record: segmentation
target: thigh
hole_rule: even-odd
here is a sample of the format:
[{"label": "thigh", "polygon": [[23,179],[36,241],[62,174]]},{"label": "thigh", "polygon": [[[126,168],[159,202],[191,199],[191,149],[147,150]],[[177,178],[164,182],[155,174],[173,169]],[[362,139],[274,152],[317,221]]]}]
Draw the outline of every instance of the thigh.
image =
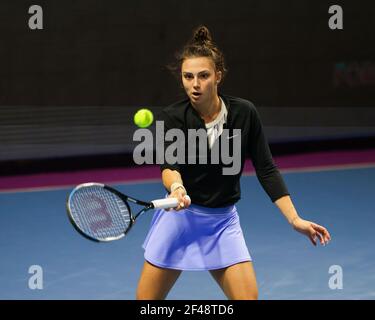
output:
[{"label": "thigh", "polygon": [[137,300],[160,300],[165,299],[170,290],[178,278],[181,273],[181,270],[177,270],[162,268],[156,266],[152,264],[147,261],[145,261],[138,284],[136,296]]},{"label": "thigh", "polygon": [[233,265],[222,269],[212,270],[210,272],[213,277],[219,285],[229,300],[256,300],[258,297],[258,292],[256,278],[252,263],[249,261],[238,263]]}]

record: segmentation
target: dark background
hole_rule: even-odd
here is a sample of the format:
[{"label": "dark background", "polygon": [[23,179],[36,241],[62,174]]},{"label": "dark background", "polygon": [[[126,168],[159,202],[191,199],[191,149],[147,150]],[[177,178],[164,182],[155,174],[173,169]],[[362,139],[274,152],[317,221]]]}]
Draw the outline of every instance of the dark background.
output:
[{"label": "dark background", "polygon": [[[224,52],[229,72],[221,90],[224,93],[249,99],[259,108],[271,143],[311,141],[343,138],[373,137],[375,89],[375,5],[373,1],[243,0],[221,1],[190,1],[184,2],[168,0],[146,1],[103,0],[27,1],[2,0],[0,4],[0,139],[1,147],[0,160],[7,161],[20,159],[47,158],[101,154],[129,154],[132,147],[132,134],[136,128],[130,119],[138,107],[149,106],[154,112],[184,96],[177,80],[167,71],[166,64],[173,62],[174,54],[190,38],[192,30],[200,24],[205,24],[211,31],[215,41]],[[28,26],[29,7],[35,4],[42,6],[44,17],[44,30],[30,30]],[[328,26],[329,15],[328,8],[332,5],[341,5],[344,12],[344,30],[331,30]],[[115,128],[103,137],[97,125]],[[92,141],[83,139],[85,131]]]},{"label": "dark background", "polygon": [[[1,90],[0,103],[4,105],[162,105],[170,103],[181,95],[178,85],[164,66],[173,60],[173,55],[189,38],[193,28],[200,24],[208,25],[217,43],[226,55],[229,72],[223,90],[229,94],[246,97],[263,106],[373,106],[375,95],[375,55],[374,34],[375,6],[373,1],[322,1],[292,0],[284,1],[256,0],[210,1],[206,0],[181,2],[173,0],[139,1],[109,0],[21,1],[2,0],[0,5],[1,15],[1,49],[0,54]],[[44,15],[44,29],[32,31],[28,27],[28,9],[33,3],[42,6]],[[342,5],[344,12],[344,30],[332,30],[328,28],[329,6],[335,4]],[[353,85],[343,74],[338,84],[334,81],[336,68],[355,77]],[[367,81],[359,79],[363,72],[367,72]]]}]

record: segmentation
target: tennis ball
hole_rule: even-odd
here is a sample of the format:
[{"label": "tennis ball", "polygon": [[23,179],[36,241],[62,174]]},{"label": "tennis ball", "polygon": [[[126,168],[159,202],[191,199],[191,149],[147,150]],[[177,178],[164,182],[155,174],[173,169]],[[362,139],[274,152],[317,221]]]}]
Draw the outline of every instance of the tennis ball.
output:
[{"label": "tennis ball", "polygon": [[144,108],[137,111],[134,116],[134,122],[137,126],[141,128],[145,128],[151,125],[154,119],[153,114],[149,109]]}]

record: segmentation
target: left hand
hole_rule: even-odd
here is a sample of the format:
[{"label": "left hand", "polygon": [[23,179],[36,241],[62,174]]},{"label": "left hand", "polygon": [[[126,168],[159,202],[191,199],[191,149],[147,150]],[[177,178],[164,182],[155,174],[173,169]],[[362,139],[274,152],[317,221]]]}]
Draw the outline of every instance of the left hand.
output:
[{"label": "left hand", "polygon": [[317,238],[319,238],[321,244],[324,245],[328,244],[328,243],[331,239],[331,237],[328,231],[325,227],[319,225],[313,222],[305,220],[300,218],[296,218],[293,222],[292,224],[294,229],[299,232],[307,236],[316,247],[317,242]]}]

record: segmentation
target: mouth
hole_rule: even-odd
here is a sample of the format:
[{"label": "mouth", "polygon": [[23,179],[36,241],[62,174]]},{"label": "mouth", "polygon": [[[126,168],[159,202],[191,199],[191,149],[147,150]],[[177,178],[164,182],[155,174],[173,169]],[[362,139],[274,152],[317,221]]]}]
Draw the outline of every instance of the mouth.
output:
[{"label": "mouth", "polygon": [[192,92],[192,95],[197,98],[200,96],[201,96],[202,93],[198,92]]}]

